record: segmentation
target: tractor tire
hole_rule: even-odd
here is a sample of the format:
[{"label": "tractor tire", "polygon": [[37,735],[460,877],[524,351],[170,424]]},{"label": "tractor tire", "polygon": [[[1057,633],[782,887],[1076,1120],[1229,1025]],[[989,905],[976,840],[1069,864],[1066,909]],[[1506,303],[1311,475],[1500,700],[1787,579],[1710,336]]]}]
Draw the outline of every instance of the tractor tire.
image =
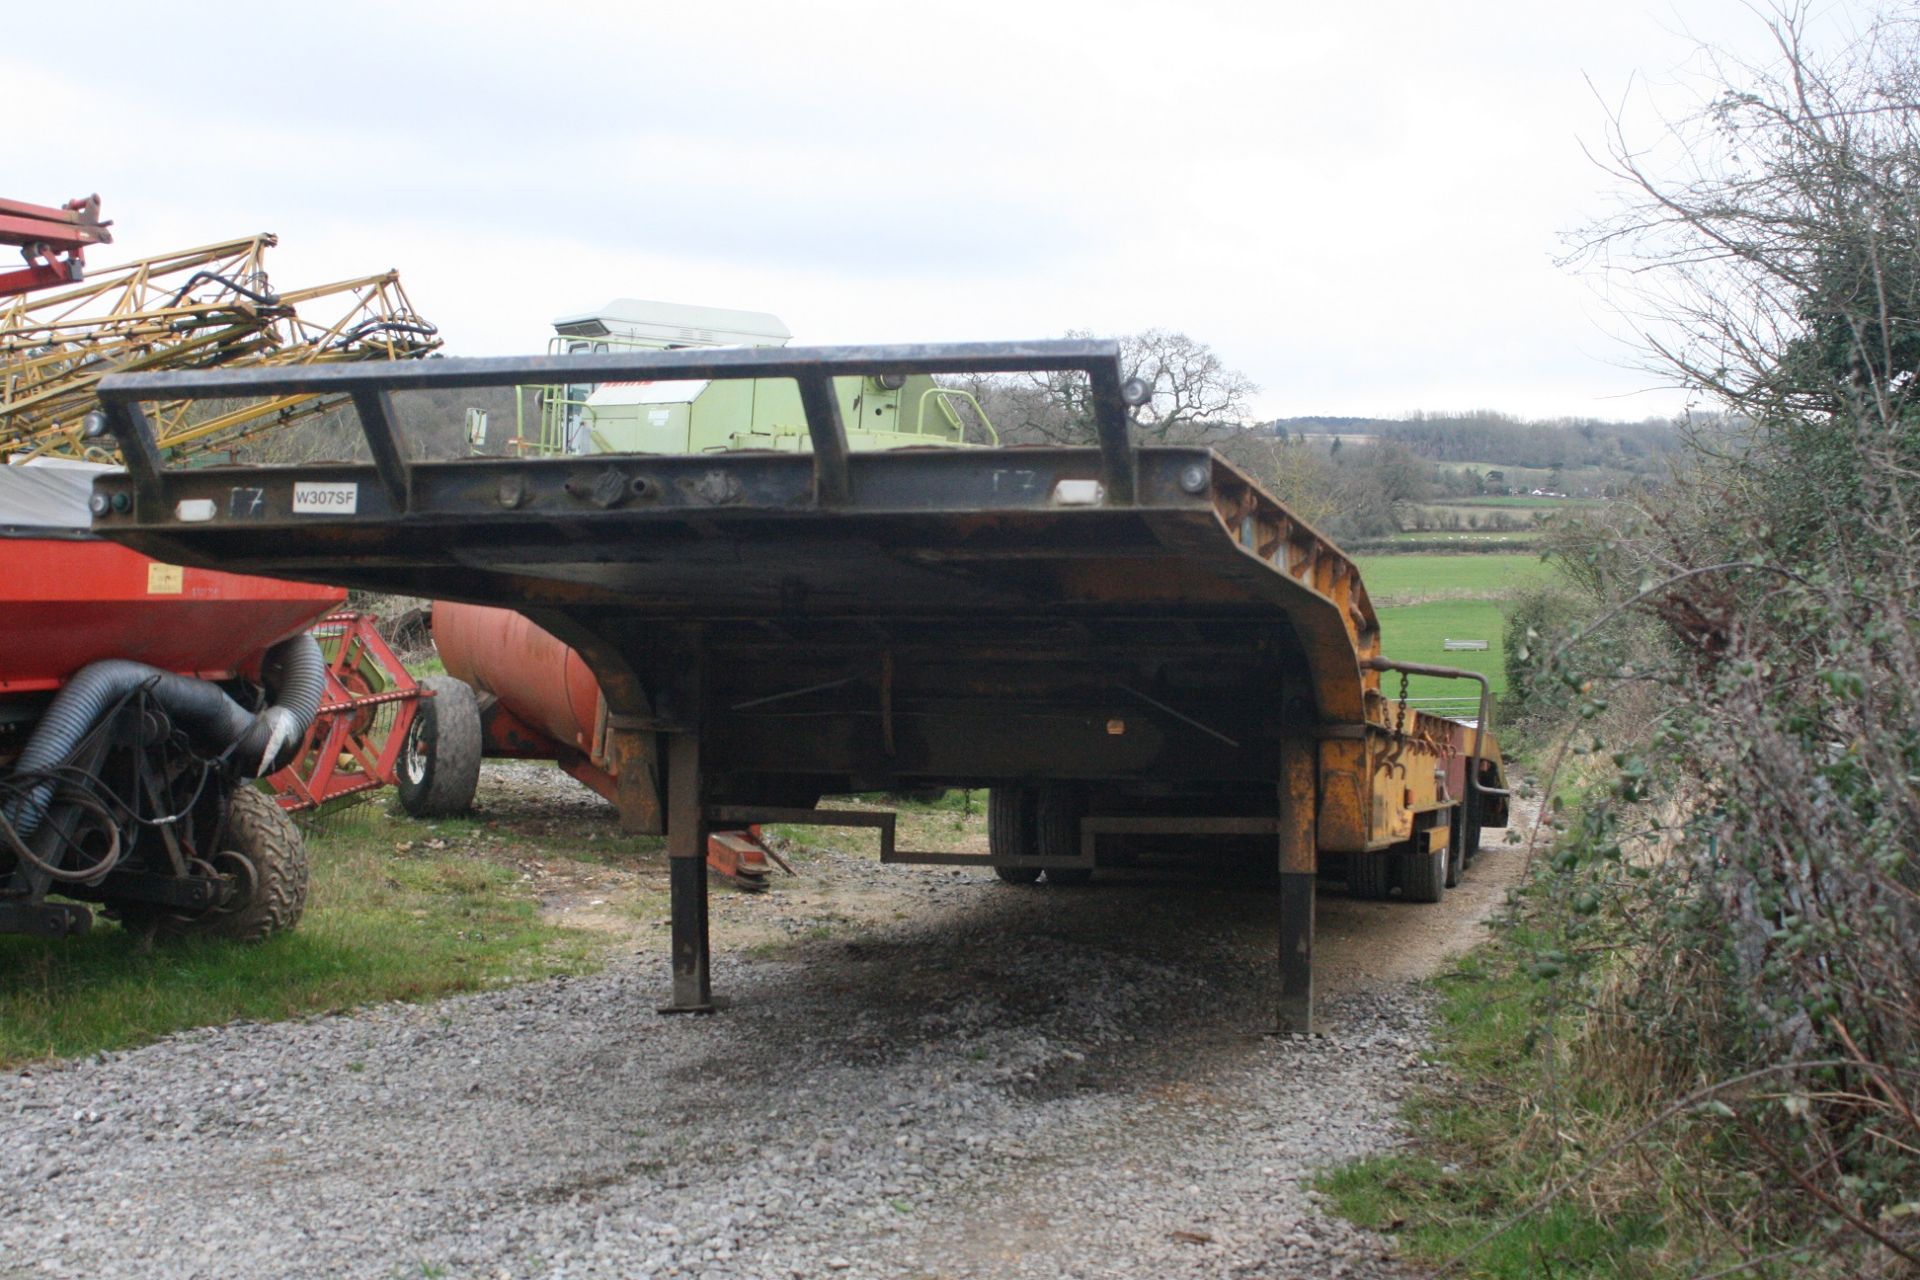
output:
[{"label": "tractor tire", "polygon": [[[1080,854],[1079,822],[1085,805],[1079,789],[1070,784],[1050,783],[1040,787],[1035,807],[1035,845],[1038,856],[1061,859],[1078,858]],[[1047,868],[1046,877],[1048,884],[1066,886],[1086,885],[1091,879],[1094,871],[1089,867]]]},{"label": "tractor tire", "polygon": [[165,916],[155,922],[160,932],[176,936],[208,936],[253,943],[294,927],[303,913],[309,885],[309,862],[303,839],[290,817],[270,795],[242,782],[230,797],[222,852],[216,852],[211,861],[218,870],[226,871],[224,853],[241,854],[250,870],[251,884],[240,899],[221,909],[198,917]]},{"label": "tractor tire", "polygon": [[1385,900],[1389,895],[1392,883],[1391,876],[1393,855],[1382,853],[1357,853],[1348,855],[1347,885],[1350,896],[1364,900]]},{"label": "tractor tire", "polygon": [[1421,851],[1418,847],[1426,833],[1416,830],[1414,848],[1397,856],[1401,865],[1401,882],[1404,898],[1410,902],[1429,904],[1439,903],[1443,898],[1448,881],[1448,871],[1451,860],[1451,841],[1440,849],[1429,852]]},{"label": "tractor tire", "polygon": [[[1031,857],[1035,849],[1035,796],[1032,788],[1015,786],[995,786],[989,792],[987,808],[990,857],[999,858]],[[995,865],[993,869],[998,878],[1008,884],[1031,885],[1040,879],[1040,868]]]},{"label": "tractor tire", "polygon": [[435,696],[420,699],[397,768],[397,789],[402,808],[414,818],[446,817],[468,812],[477,789],[482,752],[482,734],[477,697],[466,683],[452,676],[428,676],[420,685]]}]

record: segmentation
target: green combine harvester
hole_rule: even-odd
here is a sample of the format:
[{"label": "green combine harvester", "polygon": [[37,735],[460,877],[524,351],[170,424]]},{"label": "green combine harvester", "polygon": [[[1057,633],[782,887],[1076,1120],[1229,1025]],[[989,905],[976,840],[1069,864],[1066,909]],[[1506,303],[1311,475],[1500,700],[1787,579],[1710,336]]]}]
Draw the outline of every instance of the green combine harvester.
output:
[{"label": "green combine harvester", "polygon": [[[697,380],[698,379],[565,384],[541,388],[538,431],[530,435],[524,420],[517,423],[516,444],[521,455],[547,457],[623,453],[696,453],[764,449],[800,454],[812,448],[799,386],[792,379]],[[715,347],[785,347],[792,333],[772,314],[620,298],[595,311],[557,320],[547,351],[554,356]],[[936,445],[998,445],[998,438],[976,398],[964,389],[939,386],[931,375],[890,375],[835,378],[834,385],[850,451]]]}]

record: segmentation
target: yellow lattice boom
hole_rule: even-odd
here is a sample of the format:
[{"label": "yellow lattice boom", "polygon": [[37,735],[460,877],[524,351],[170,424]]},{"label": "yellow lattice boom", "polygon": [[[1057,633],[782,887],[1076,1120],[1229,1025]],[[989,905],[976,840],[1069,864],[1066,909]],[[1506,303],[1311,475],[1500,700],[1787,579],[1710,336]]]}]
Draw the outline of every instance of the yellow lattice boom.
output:
[{"label": "yellow lattice boom", "polygon": [[[85,439],[83,421],[97,406],[93,388],[107,372],[420,358],[441,346],[436,328],[415,313],[394,271],[295,290],[273,290],[262,259],[277,238],[262,234],[139,260],[99,272],[71,289],[7,299],[0,306],[0,452],[14,462],[45,455],[113,460],[110,442]],[[152,421],[161,449],[174,459],[226,448],[339,406],[345,397],[289,396],[234,405],[172,402],[151,406]]]}]

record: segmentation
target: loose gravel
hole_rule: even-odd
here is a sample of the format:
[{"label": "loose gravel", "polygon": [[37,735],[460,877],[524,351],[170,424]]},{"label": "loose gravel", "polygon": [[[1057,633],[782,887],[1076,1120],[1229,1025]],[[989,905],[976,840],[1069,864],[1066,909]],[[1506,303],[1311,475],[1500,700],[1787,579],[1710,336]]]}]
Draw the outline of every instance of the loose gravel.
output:
[{"label": "loose gravel", "polygon": [[[1396,1144],[1396,1104],[1422,1075],[1427,1002],[1409,983],[1348,980],[1322,1006],[1322,1036],[1264,1037],[1271,1002],[1272,890],[1258,886],[1122,876],[1084,889],[1004,886],[979,873],[894,867],[829,853],[799,882],[738,909],[796,920],[825,885],[888,904],[885,920],[832,916],[794,941],[716,956],[715,986],[733,1005],[717,1017],[659,1017],[666,961],[657,930],[603,972],[418,1006],[391,1004],[307,1022],[208,1028],[133,1050],[0,1077],[0,1276],[276,1277],[1175,1277],[1402,1276],[1388,1243],[1324,1214],[1308,1184],[1315,1170]],[[1332,972],[1359,971],[1400,945],[1393,922],[1450,910],[1370,903],[1383,925],[1333,934]],[[1337,887],[1323,892],[1323,908],[1346,909]],[[1453,949],[1472,941],[1461,914]]]}]

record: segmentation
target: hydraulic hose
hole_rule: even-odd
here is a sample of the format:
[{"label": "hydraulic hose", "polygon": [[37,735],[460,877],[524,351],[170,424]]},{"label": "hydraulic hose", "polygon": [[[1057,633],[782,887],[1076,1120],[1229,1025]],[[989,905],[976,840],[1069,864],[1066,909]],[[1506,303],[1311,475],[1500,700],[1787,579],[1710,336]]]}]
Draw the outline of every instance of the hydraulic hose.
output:
[{"label": "hydraulic hose", "polygon": [[[313,636],[303,632],[267,651],[262,674],[271,704],[257,714],[246,710],[213,683],[128,660],[110,659],[89,664],[64,685],[46,710],[16,762],[15,773],[26,779],[60,767],[101,718],[138,690],[147,690],[198,752],[210,756],[230,755],[244,776],[261,777],[288,764],[314,721],[325,687],[326,663]],[[8,802],[3,814],[21,841],[32,835],[47,815],[55,787],[54,778],[44,776]]]}]

